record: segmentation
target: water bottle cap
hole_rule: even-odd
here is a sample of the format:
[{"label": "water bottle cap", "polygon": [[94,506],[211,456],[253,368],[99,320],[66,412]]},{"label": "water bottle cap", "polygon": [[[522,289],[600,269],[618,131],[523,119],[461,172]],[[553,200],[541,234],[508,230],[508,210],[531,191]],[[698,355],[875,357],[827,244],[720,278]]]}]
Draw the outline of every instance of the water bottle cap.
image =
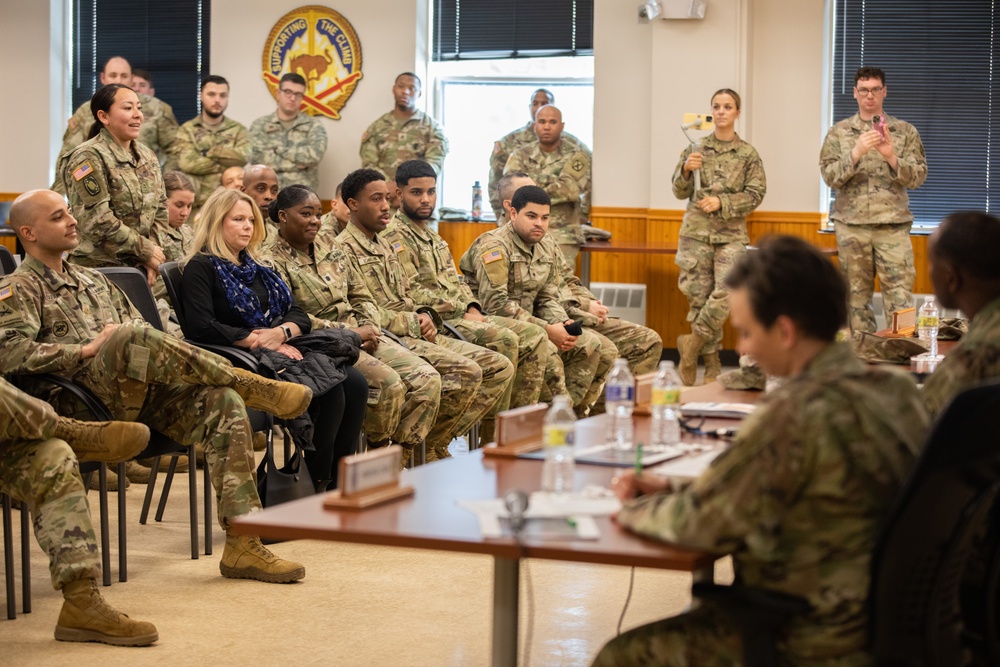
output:
[{"label": "water bottle cap", "polygon": [[659,367],[661,370],[668,369],[674,369],[675,366],[673,361],[668,360],[664,360],[659,362]]}]

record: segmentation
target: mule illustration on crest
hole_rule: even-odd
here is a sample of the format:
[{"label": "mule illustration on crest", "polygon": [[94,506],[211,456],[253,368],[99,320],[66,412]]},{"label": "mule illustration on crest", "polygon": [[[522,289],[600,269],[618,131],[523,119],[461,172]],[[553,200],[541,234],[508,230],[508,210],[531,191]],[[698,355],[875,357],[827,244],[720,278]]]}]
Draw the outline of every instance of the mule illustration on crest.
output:
[{"label": "mule illustration on crest", "polygon": [[341,111],[353,93],[362,75],[361,67],[362,59],[360,42],[350,22],[336,11],[322,6],[311,5],[298,8],[284,15],[273,27],[265,43],[262,66],[264,79],[273,97],[277,98],[279,80],[285,73],[299,73],[307,82],[305,95],[301,104],[301,110],[313,116],[320,115],[339,121]]}]

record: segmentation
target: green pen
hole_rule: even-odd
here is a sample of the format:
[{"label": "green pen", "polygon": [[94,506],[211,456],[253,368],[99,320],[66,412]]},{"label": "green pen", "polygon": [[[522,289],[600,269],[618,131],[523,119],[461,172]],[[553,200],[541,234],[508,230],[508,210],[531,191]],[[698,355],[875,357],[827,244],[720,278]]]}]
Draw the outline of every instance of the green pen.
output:
[{"label": "green pen", "polygon": [[576,529],[577,527],[577,522],[575,518],[571,516],[567,517],[567,524],[571,527],[569,528]]},{"label": "green pen", "polygon": [[643,468],[643,443],[638,443],[636,449],[636,457],[635,461],[634,470],[636,477],[638,477],[642,474]]}]

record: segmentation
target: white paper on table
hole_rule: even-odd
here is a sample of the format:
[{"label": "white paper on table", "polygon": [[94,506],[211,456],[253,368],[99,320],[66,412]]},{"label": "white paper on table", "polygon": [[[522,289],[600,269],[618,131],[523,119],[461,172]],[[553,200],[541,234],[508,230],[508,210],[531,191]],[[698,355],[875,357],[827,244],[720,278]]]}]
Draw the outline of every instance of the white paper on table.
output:
[{"label": "white paper on table", "polygon": [[[593,517],[614,514],[622,507],[617,497],[586,497],[580,494],[564,494],[560,495],[537,492],[530,495],[528,507],[524,514],[525,519],[556,518],[572,519],[576,524],[576,538],[581,539],[598,539],[599,531]],[[509,516],[503,500],[499,498],[478,500],[460,500],[456,501],[459,506],[474,513],[479,520],[482,537],[503,537],[504,533],[499,518]]]},{"label": "white paper on table", "polygon": [[649,468],[648,471],[662,477],[681,479],[693,479],[698,477],[706,470],[713,460],[723,452],[725,448],[719,448],[706,452],[686,456]]}]

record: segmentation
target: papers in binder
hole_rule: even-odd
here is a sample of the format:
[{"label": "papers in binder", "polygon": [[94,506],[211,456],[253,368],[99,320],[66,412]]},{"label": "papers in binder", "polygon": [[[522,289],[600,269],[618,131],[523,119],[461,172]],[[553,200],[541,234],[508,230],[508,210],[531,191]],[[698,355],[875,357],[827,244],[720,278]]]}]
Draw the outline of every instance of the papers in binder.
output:
[{"label": "papers in binder", "polygon": [[742,419],[752,414],[756,407],[754,404],[744,403],[700,402],[690,402],[681,405],[681,412],[684,417],[704,417],[727,418]]}]

